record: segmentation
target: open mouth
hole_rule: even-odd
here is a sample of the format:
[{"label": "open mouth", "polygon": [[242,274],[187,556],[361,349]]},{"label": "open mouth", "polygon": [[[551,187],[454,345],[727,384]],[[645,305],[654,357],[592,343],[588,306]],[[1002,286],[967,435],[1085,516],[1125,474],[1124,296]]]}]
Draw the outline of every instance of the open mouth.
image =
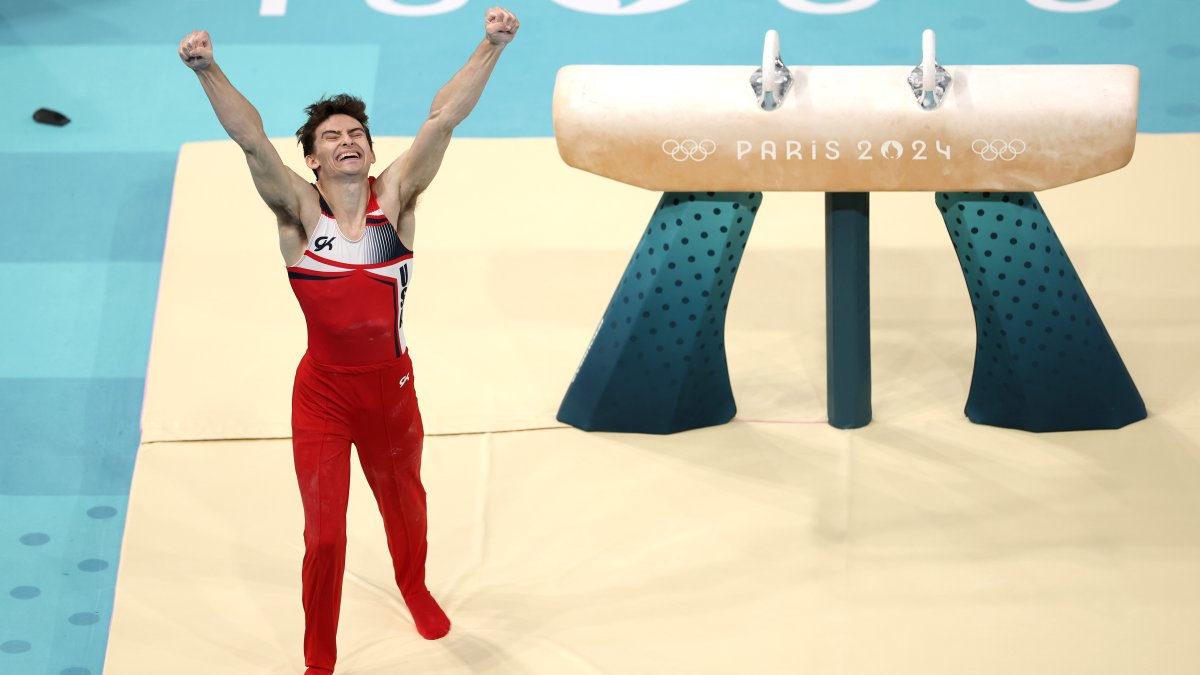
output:
[{"label": "open mouth", "polygon": [[343,161],[349,159],[361,159],[361,154],[357,152],[345,152],[337,155],[336,157],[337,161]]}]

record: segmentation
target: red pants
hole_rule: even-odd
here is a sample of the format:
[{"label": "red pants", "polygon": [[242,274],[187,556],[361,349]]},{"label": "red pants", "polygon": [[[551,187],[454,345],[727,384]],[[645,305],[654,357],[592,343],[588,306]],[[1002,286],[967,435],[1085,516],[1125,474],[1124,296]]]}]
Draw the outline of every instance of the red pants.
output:
[{"label": "red pants", "polygon": [[336,660],[336,633],[339,617],[346,546],[346,514],[350,474],[350,444],[356,445],[361,465],[382,515],[398,588],[412,607],[411,598],[428,594],[425,584],[426,538],[426,495],[420,479],[423,429],[413,383],[411,363],[407,354],[394,361],[374,366],[342,367],[317,364],[306,354],[298,367],[293,394],[292,420],[294,459],[303,504],[305,552],[302,569],[302,594],[305,617],[304,653],[307,666],[332,671]]}]

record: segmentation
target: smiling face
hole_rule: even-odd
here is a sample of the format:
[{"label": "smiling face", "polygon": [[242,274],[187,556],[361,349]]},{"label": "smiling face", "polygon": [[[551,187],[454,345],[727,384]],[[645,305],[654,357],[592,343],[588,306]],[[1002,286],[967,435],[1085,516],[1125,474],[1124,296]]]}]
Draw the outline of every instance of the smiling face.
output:
[{"label": "smiling face", "polygon": [[306,156],[306,162],[310,169],[323,171],[322,177],[328,179],[335,175],[353,176],[357,177],[366,175],[375,159],[366,131],[361,123],[353,117],[343,114],[334,114],[317,126],[314,135],[312,152]]}]

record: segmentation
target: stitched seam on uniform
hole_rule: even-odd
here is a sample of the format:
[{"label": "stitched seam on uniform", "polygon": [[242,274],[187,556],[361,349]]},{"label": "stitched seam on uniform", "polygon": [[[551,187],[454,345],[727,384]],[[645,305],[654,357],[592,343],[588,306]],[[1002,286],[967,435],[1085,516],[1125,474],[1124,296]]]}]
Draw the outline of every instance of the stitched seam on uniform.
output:
[{"label": "stitched seam on uniform", "polygon": [[[398,515],[404,532],[406,559],[402,561],[404,565],[404,581],[397,580],[402,597],[405,590],[403,586],[411,582],[413,571],[414,547],[408,523],[408,514],[402,509]],[[399,474],[396,469],[395,460],[395,455],[392,450],[391,426],[385,422],[384,427],[389,463],[391,470],[392,490],[396,500],[399,504],[403,504],[403,498],[400,493]],[[381,401],[386,405],[386,396],[385,381],[390,381],[392,376],[385,377],[382,370],[379,374],[379,382]]]},{"label": "stitched seam on uniform", "polygon": [[[332,402],[326,401],[322,411],[322,427],[318,451],[316,476],[317,486],[317,511],[318,531],[315,539],[318,547],[325,529],[325,510],[323,506],[323,470],[325,466],[324,459],[326,444],[329,438],[329,428],[332,417],[328,408]],[[329,627],[323,624],[324,618],[318,609],[318,621],[322,624],[318,635],[328,635]],[[314,598],[314,603],[318,604]]]},{"label": "stitched seam on uniform", "polygon": [[[330,428],[334,423],[332,411],[336,402],[326,395],[317,396],[310,384],[309,393],[318,403],[322,424],[319,436],[318,450],[316,454],[317,531],[314,539],[319,545],[326,527],[326,515],[323,506],[325,501],[322,497],[324,493],[324,469],[328,466],[326,461],[327,456],[326,449],[331,438]],[[317,608],[317,639],[320,640],[320,636],[328,636],[336,633],[335,629],[337,618],[336,613],[332,619],[333,626],[325,625],[329,618],[322,615],[321,611]],[[336,656],[336,641],[333,647],[333,652]],[[340,607],[340,598],[336,602]],[[313,601],[319,606],[319,602]]]}]

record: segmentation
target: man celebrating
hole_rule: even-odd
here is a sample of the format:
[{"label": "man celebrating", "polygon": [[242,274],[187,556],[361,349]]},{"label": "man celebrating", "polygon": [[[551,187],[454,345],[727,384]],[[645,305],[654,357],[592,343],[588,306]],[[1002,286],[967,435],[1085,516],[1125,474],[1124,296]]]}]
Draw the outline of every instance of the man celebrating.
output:
[{"label": "man celebrating", "polygon": [[302,595],[305,617],[304,652],[308,675],[333,672],[336,659],[336,639],[345,557],[350,444],[357,448],[363,470],[381,510],[397,584],[421,636],[437,640],[450,630],[450,621],[426,588],[426,503],[420,473],[423,433],[410,359],[402,331],[404,299],[411,279],[416,201],[437,173],[454,129],[474,108],[504,47],[513,39],[520,25],[515,15],[498,7],[486,11],[485,37],[467,63],[435,96],[429,114],[409,148],[376,178],[369,175],[375,157],[363,101],[345,94],[318,101],[306,109],[309,118],[296,134],[317,183],[311,184],[286,167],[266,136],[258,111],[235,89],[215,62],[209,33],[196,31],[180,41],[179,56],[197,75],[223,128],[245,153],[256,190],[276,216],[281,253],[308,326],[308,348],[297,369],[292,402],[293,452],[305,518]]}]

